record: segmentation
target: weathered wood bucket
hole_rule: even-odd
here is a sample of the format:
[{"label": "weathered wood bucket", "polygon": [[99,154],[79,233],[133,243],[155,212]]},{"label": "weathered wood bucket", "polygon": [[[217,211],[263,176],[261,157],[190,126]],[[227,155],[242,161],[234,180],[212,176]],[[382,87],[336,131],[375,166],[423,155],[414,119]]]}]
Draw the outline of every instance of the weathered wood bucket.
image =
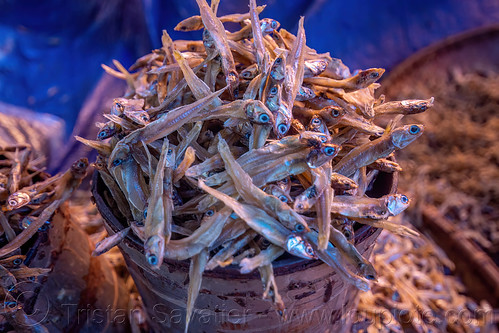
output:
[{"label": "weathered wood bucket", "polygon": [[[347,332],[351,324],[351,320],[355,311],[357,290],[353,287],[345,284],[331,268],[320,261],[308,260],[290,256],[274,262],[274,273],[279,290],[287,309],[287,319],[283,320],[268,301],[262,299],[262,284],[258,271],[242,275],[236,265],[204,272],[201,289],[189,327],[189,332],[317,332]],[[119,246],[131,274],[143,299],[153,329],[158,332],[183,332],[185,324],[189,263],[165,259],[159,271],[152,270],[145,259],[142,241],[131,232]],[[124,222],[118,219],[116,203],[107,201],[111,196],[98,173],[94,173],[92,191],[98,208],[105,220],[109,234],[113,234],[124,228]],[[365,225],[356,230],[355,243],[358,249],[364,256],[369,257],[380,230]],[[375,197],[379,197],[396,191],[398,174],[380,173],[371,191],[366,194]]]}]

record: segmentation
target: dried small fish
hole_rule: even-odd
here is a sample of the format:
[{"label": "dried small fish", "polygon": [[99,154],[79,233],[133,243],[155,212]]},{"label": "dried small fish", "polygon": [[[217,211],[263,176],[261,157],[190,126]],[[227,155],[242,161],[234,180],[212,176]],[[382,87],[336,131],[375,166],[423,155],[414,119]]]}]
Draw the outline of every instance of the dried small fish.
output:
[{"label": "dried small fish", "polygon": [[331,204],[331,212],[345,217],[361,219],[365,218],[368,219],[385,219],[391,216],[395,216],[399,214],[409,206],[410,202],[407,196],[400,194],[395,194],[391,195],[387,195],[379,199],[369,198],[362,198],[351,196],[336,196],[334,200]]},{"label": "dried small fish", "polygon": [[223,72],[226,77],[226,82],[232,95],[239,84],[239,75],[235,68],[235,65],[232,53],[230,50],[225,30],[220,20],[216,16],[206,2],[206,0],[196,0],[197,3],[200,9],[202,21],[206,32],[208,32],[213,41],[215,47],[220,55],[221,59]]},{"label": "dried small fish", "polygon": [[[204,28],[201,16],[198,15],[185,19],[178,24],[173,30],[180,31],[189,31],[200,30]],[[229,22],[239,23],[244,21],[250,19],[250,12],[245,14],[231,14],[219,17],[219,20],[224,23]],[[256,7],[256,11],[259,15],[263,11],[266,5]]]},{"label": "dried small fish", "polygon": [[[283,252],[306,259],[319,259],[331,266],[345,281],[363,290],[370,289],[366,279],[377,279],[372,265],[353,247],[354,223],[362,223],[409,235],[415,233],[387,220],[405,209],[409,203],[408,197],[395,193],[379,198],[367,197],[380,172],[400,172],[400,166],[389,159],[393,152],[404,148],[423,133],[423,126],[415,124],[393,128],[401,116],[421,111],[432,104],[433,100],[387,102],[373,95],[384,69],[374,68],[352,73],[340,60],[307,47],[303,17],[299,22],[296,36],[280,27],[279,22],[261,15],[264,6],[256,7],[256,0],[249,0],[249,13],[216,17],[219,1],[196,0],[200,13],[179,23],[174,30],[190,31],[203,29],[202,41],[173,41],[165,31],[162,37],[162,47],[137,60],[129,73],[117,62],[117,70],[105,69],[128,82],[129,90],[124,98],[116,99],[109,113],[105,116],[110,122],[98,125],[101,130],[97,141],[84,141],[100,153],[95,165],[125,221],[124,225],[145,242],[145,253],[152,267],[159,267],[163,257],[172,260],[191,260],[187,318],[189,324],[204,270],[239,264],[244,274],[259,269],[264,287],[264,296],[271,298],[278,312],[285,317],[284,304],[276,285],[272,265]],[[232,33],[225,30],[224,22],[239,22],[240,28]],[[392,118],[388,126],[381,125]]]},{"label": "dried small fish", "polygon": [[393,114],[404,114],[404,115],[421,113],[432,107],[434,102],[434,98],[432,96],[430,99],[424,100],[412,100],[396,101],[383,103],[375,107],[374,109],[376,116],[380,115]]},{"label": "dried small fish", "polygon": [[379,80],[383,74],[385,70],[380,68],[371,68],[371,69],[360,71],[355,75],[349,78],[341,80],[337,80],[329,78],[323,77],[314,77],[306,78],[304,82],[308,83],[330,88],[338,88],[342,89],[346,92],[350,92],[358,90],[365,88]]},{"label": "dried small fish", "polygon": [[367,143],[354,149],[342,159],[339,163],[334,166],[333,170],[348,177],[350,176],[359,168],[370,164],[381,158],[386,157],[396,150],[405,148],[408,145],[422,135],[424,128],[422,125],[405,125],[405,126],[397,128],[390,132],[385,133],[382,137]]}]

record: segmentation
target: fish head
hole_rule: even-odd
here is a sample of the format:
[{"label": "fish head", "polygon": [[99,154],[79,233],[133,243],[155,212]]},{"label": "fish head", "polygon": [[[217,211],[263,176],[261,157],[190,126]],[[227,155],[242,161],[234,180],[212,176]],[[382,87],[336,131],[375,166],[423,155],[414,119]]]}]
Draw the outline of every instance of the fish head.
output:
[{"label": "fish head", "polygon": [[237,72],[238,71],[232,70],[227,74],[226,79],[226,83],[229,88],[229,93],[230,91],[231,96],[235,97],[237,94],[237,89],[239,85],[239,76]]},{"label": "fish head", "polygon": [[125,109],[123,102],[126,100],[123,98],[117,98],[113,100],[113,103],[111,107],[111,114],[119,116],[122,115]]},{"label": "fish head", "polygon": [[166,148],[164,144],[164,149],[168,149],[166,151],[166,160],[165,167],[172,168],[174,168],[176,159],[176,153],[175,146],[169,143],[166,146]]},{"label": "fish head", "polygon": [[329,105],[320,110],[319,113],[327,122],[328,120],[329,126],[337,125],[344,117],[346,113],[345,109],[341,108],[343,107],[333,105]]},{"label": "fish head", "polygon": [[145,111],[125,111],[125,115],[130,119],[136,123],[140,125],[146,125],[150,122],[150,118],[149,114]]},{"label": "fish head", "polygon": [[317,196],[318,195],[317,188],[314,184],[308,188],[301,194],[295,198],[294,209],[297,213],[303,213],[307,211],[312,207],[313,201]]},{"label": "fish head", "polygon": [[276,84],[272,84],[265,92],[265,104],[268,108],[269,110],[273,112],[277,112],[279,110],[281,103],[281,90],[280,86]]},{"label": "fish head", "polygon": [[129,145],[125,143],[122,143],[118,142],[115,147],[108,159],[108,169],[111,169],[119,166],[129,159],[131,156],[131,150]]},{"label": "fish head", "polygon": [[80,158],[72,164],[71,169],[71,173],[79,178],[84,177],[86,173],[86,171],[89,165],[88,159],[86,158]]},{"label": "fish head", "polygon": [[8,197],[7,202],[7,209],[10,210],[16,209],[22,207],[26,205],[31,201],[30,197],[27,193],[23,192],[16,192],[14,193]]},{"label": "fish head", "polygon": [[246,67],[243,71],[242,70],[240,75],[243,79],[247,80],[250,80],[257,76],[258,71],[258,67],[255,65],[254,65]]},{"label": "fish head", "polygon": [[[291,119],[286,116],[281,112],[278,112],[274,123],[274,131],[276,135],[279,139],[285,136],[288,131],[289,131],[291,124]],[[281,103],[280,111],[284,106]]]},{"label": "fish head", "polygon": [[313,149],[307,157],[307,162],[308,166],[312,168],[316,168],[321,166],[325,163],[331,160],[338,154],[341,149],[341,146],[334,144],[328,143],[330,144],[325,144],[319,149]]},{"label": "fish head", "polygon": [[106,169],[107,165],[106,158],[101,155],[98,155],[95,162],[94,161],[93,166],[98,170],[102,170]]},{"label": "fish head", "polygon": [[277,82],[281,82],[284,78],[285,76],[286,58],[284,53],[280,53],[276,58],[271,67],[270,74],[271,78]]},{"label": "fish head", "polygon": [[359,85],[361,84],[365,86],[368,86],[373,83],[380,79],[383,74],[385,70],[381,68],[371,68],[369,69],[360,71],[358,74],[358,79],[356,83]]},{"label": "fish head", "polygon": [[325,59],[316,59],[314,60],[309,60],[305,61],[305,67],[306,75],[308,72],[309,76],[317,76],[324,72],[329,64],[329,62]]},{"label": "fish head", "polygon": [[117,125],[113,122],[108,122],[101,128],[97,135],[97,139],[100,140],[104,140],[112,136],[117,133],[118,129]]},{"label": "fish head", "polygon": [[284,191],[289,193],[289,192],[291,188],[291,181],[289,177],[288,177],[286,178],[285,178],[276,182],[276,185],[282,189]]},{"label": "fish head", "polygon": [[353,227],[353,224],[345,224],[341,226],[341,230],[340,230],[348,241],[351,242],[354,240],[355,235]]},{"label": "fish head", "polygon": [[308,125],[307,130],[319,133],[322,133],[327,137],[329,133],[327,129],[327,126],[323,119],[320,115],[316,114],[311,119]]},{"label": "fish head", "polygon": [[292,201],[291,197],[287,194],[283,188],[279,186],[274,184],[269,186],[269,193],[274,196],[278,198],[280,201],[288,204]]},{"label": "fish head", "polygon": [[386,200],[386,205],[389,212],[394,216],[399,214],[405,210],[409,205],[410,201],[408,197],[402,194],[392,194],[394,195],[389,195]]},{"label": "fish head", "polygon": [[273,124],[274,120],[274,117],[271,111],[260,101],[254,100],[246,105],[246,114],[249,120],[254,123],[262,125],[266,125]]},{"label": "fish head", "polygon": [[286,243],[286,250],[290,253],[296,256],[306,259],[317,259],[315,252],[311,245],[306,241],[304,240],[302,236],[296,234],[292,234],[287,238]]},{"label": "fish head", "polygon": [[268,18],[260,19],[261,25],[262,34],[270,34],[275,30],[276,30],[280,27],[280,23],[277,21],[273,19]]},{"label": "fish head", "polygon": [[424,130],[424,126],[417,124],[407,125],[394,129],[390,135],[392,140],[393,145],[399,149],[403,149],[423,134]]},{"label": "fish head", "polygon": [[157,235],[153,235],[147,239],[144,245],[144,250],[147,261],[149,265],[156,269],[160,267],[162,263],[165,243],[164,237],[159,236]]},{"label": "fish head", "polygon": [[214,50],[215,46],[214,40],[211,35],[209,31],[206,29],[204,29],[202,34],[202,38],[203,44],[206,50],[207,54],[209,54]]},{"label": "fish head", "polygon": [[316,95],[314,90],[308,87],[304,86],[300,86],[300,88],[297,94],[296,99],[298,101],[306,101],[311,99],[315,97]]},{"label": "fish head", "polygon": [[328,142],[328,136],[322,133],[313,131],[304,131],[299,134],[299,138],[302,142],[307,144],[307,146],[317,148],[315,149],[319,149],[323,146],[322,145]]}]

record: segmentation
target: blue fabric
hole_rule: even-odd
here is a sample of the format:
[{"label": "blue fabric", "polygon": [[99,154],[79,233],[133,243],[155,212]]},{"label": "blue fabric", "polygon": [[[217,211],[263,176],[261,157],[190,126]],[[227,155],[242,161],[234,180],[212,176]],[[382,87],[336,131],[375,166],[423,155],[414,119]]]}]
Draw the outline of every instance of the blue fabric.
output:
[{"label": "blue fabric", "polygon": [[[0,101],[59,116],[66,121],[66,136],[71,132],[80,110],[102,75],[101,63],[111,64],[112,59],[118,59],[126,66],[131,65],[136,58],[150,51],[151,47],[159,47],[161,30],[166,28],[174,39],[200,39],[200,32],[186,33],[173,31],[173,27],[182,19],[198,13],[198,8],[194,0],[73,0],[69,1],[57,0],[34,1],[30,0],[2,0],[0,4]],[[411,1],[389,0],[314,0],[271,0],[257,4],[267,3],[267,7],[260,17],[274,17],[288,30],[296,33],[296,24],[301,14],[306,16],[305,25],[308,45],[322,52],[330,51],[332,56],[340,58],[351,68],[383,67],[389,69],[417,50],[448,36],[468,29],[499,22],[499,2],[495,0],[460,1],[456,0],[425,0]],[[248,0],[221,0],[219,15],[235,12],[247,12]]]}]

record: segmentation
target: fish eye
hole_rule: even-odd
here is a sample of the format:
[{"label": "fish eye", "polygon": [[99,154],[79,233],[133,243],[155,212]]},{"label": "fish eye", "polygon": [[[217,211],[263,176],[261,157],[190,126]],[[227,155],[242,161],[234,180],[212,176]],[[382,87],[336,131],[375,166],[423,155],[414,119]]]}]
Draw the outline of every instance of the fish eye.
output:
[{"label": "fish eye", "polygon": [[420,131],[421,130],[419,126],[415,125],[412,125],[409,130],[409,133],[415,135],[413,134],[418,134]]},{"label": "fish eye", "polygon": [[266,114],[261,114],[258,119],[259,119],[259,121],[263,123],[267,123],[270,119],[270,117]]},{"label": "fish eye", "polygon": [[125,110],[124,109],[123,105],[121,103],[117,102],[115,105],[117,109],[119,109],[121,111]]},{"label": "fish eye", "polygon": [[351,237],[351,235],[350,231],[346,230],[345,232],[344,230],[344,236],[348,239],[352,238]]},{"label": "fish eye", "polygon": [[14,265],[17,266],[21,264],[22,263],[22,259],[18,258],[16,258],[13,262]]},{"label": "fish eye", "polygon": [[4,307],[11,308],[9,309],[13,309],[17,306],[17,302],[13,301],[8,301],[10,302],[5,302],[4,305]]},{"label": "fish eye", "polygon": [[288,198],[284,195],[280,195],[279,198],[279,200],[285,203],[289,202],[288,201]]},{"label": "fish eye", "polygon": [[402,203],[406,204],[406,202],[407,204],[409,200],[407,196],[403,195],[402,194],[401,199]]},{"label": "fish eye", "polygon": [[297,232],[303,232],[305,229],[304,225],[300,223],[298,223],[297,225],[296,223],[295,230]]},{"label": "fish eye", "polygon": [[340,115],[340,111],[337,109],[333,109],[332,112],[332,116],[334,117],[338,117]]},{"label": "fish eye", "polygon": [[112,163],[113,166],[115,167],[120,165],[124,162],[123,161],[122,159],[115,159]]},{"label": "fish eye", "polygon": [[205,215],[210,217],[211,215],[212,217],[214,215],[214,211],[210,209],[211,210],[206,211]]},{"label": "fish eye", "polygon": [[171,150],[173,149],[168,149],[167,154],[170,155],[171,155],[173,151]]},{"label": "fish eye", "polygon": [[311,255],[311,256],[315,255],[314,250],[309,246],[307,246],[306,250],[307,254]]},{"label": "fish eye", "polygon": [[275,29],[277,26],[277,22],[276,21],[272,21],[270,26],[271,26],[272,29]]},{"label": "fish eye", "polygon": [[320,119],[316,118],[312,119],[312,124],[315,125],[320,125],[321,123]]},{"label": "fish eye", "polygon": [[369,75],[373,78],[375,78],[379,77],[379,73],[377,72],[373,72]]},{"label": "fish eye", "polygon": [[148,116],[144,115],[142,116],[142,120],[147,121],[149,120]]},{"label": "fish eye", "polygon": [[323,135],[320,139],[322,143],[326,143],[327,142],[327,138],[324,136]]},{"label": "fish eye", "polygon": [[148,211],[148,208],[145,208],[143,214],[144,219],[146,219]]},{"label": "fish eye", "polygon": [[278,129],[279,133],[281,134],[285,134],[287,131],[287,127],[284,123],[280,123],[282,124],[279,124]]},{"label": "fish eye", "polygon": [[156,255],[152,254],[148,254],[147,257],[148,262],[149,264],[155,266],[153,265],[157,265],[158,261],[158,259]]},{"label": "fish eye", "polygon": [[237,80],[237,75],[238,77],[237,73],[233,72],[231,72],[228,74],[229,80],[233,81]]},{"label": "fish eye", "polygon": [[277,94],[278,90],[279,89],[275,86],[273,86],[270,90],[270,94],[274,95]]},{"label": "fish eye", "polygon": [[336,150],[334,147],[327,147],[324,149],[324,153],[328,156],[330,156],[334,154]]},{"label": "fish eye", "polygon": [[98,138],[102,138],[101,139],[105,137],[106,136],[106,132],[104,131],[100,131],[98,134]]},{"label": "fish eye", "polygon": [[248,78],[252,75],[248,72],[246,71],[242,73],[242,76],[246,78]]},{"label": "fish eye", "polygon": [[280,64],[282,62],[282,58],[279,57],[275,59],[275,64]]}]

